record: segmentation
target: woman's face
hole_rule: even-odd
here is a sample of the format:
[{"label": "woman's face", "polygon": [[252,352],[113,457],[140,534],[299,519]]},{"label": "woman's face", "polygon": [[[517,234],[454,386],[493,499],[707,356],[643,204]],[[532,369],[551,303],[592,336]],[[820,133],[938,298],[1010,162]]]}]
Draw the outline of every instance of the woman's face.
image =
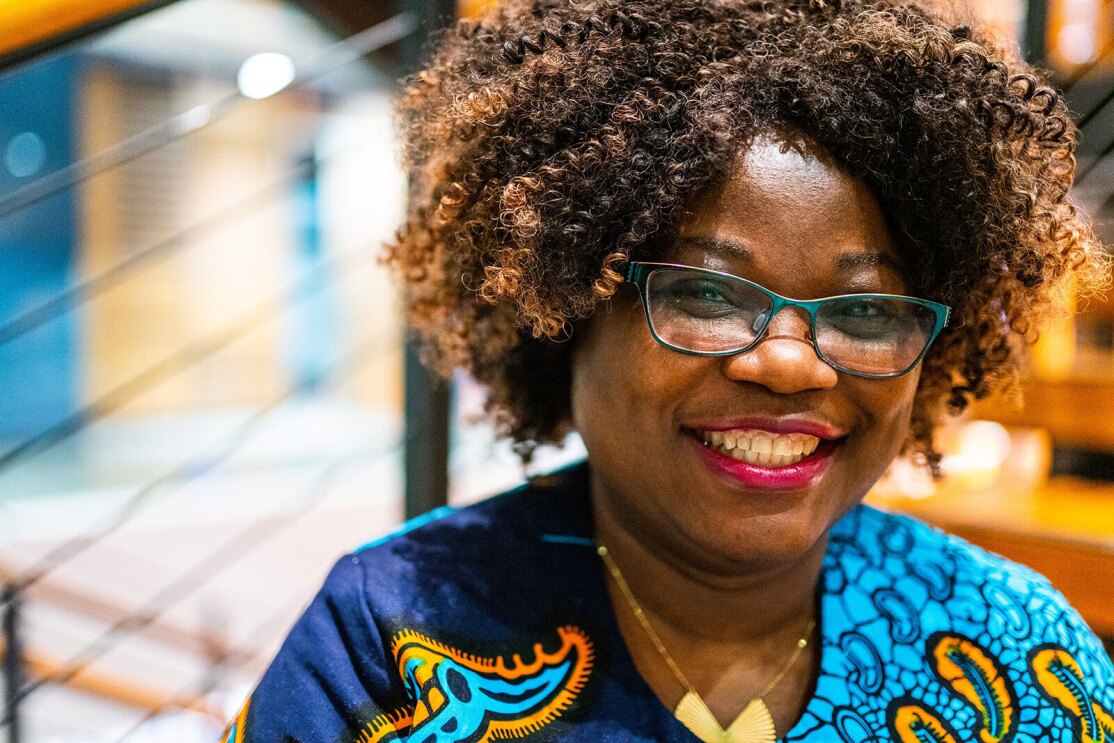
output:
[{"label": "woman's face", "polygon": [[[900,449],[906,438],[920,368],[895,379],[865,379],[835,370],[818,357],[812,345],[806,312],[786,307],[773,318],[762,340],[750,350],[730,357],[689,356],[661,346],[652,338],[636,289],[629,284],[579,330],[573,360],[572,400],[574,424],[584,439],[594,474],[594,495],[611,515],[639,538],[714,567],[762,569],[793,561],[818,548],[827,529],[865,495]],[[759,137],[739,155],[726,181],[695,201],[678,237],[660,260],[732,273],[793,299],[812,299],[847,293],[909,293],[897,254],[878,203],[864,184],[841,169],[819,145],[797,139],[789,148],[781,137]],[[779,474],[773,466],[745,465],[705,442],[744,437],[758,450],[767,441],[777,451],[777,434],[809,447],[811,435],[822,439],[815,455]]]}]

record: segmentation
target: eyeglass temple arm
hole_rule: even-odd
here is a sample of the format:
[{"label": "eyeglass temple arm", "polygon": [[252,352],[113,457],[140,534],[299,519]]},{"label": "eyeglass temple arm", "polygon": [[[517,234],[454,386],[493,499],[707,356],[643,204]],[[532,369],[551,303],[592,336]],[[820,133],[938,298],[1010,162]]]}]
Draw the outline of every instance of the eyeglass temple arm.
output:
[{"label": "eyeglass temple arm", "polygon": [[625,274],[625,281],[632,283],[637,283],[642,270],[642,263],[638,261],[629,261],[627,267]]}]

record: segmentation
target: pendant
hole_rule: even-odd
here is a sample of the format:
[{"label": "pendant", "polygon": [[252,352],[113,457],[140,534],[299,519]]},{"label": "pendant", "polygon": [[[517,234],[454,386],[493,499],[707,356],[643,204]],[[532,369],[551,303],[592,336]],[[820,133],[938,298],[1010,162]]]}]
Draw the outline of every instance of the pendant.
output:
[{"label": "pendant", "polygon": [[690,690],[683,697],[674,711],[675,717],[691,731],[695,736],[705,743],[776,743],[776,733],[772,716],[763,701],[759,698],[752,699],[739,715],[725,730],[699,695]]}]

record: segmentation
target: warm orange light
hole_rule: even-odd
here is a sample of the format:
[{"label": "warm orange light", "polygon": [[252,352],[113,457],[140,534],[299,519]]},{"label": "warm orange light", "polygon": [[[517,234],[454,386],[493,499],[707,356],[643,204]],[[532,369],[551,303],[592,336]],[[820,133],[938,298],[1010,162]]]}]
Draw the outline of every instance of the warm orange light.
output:
[{"label": "warm orange light", "polygon": [[0,14],[0,54],[7,54],[87,26],[107,17],[144,4],[147,0],[19,0],[19,2],[6,2]]},{"label": "warm orange light", "polygon": [[1095,59],[1109,43],[1111,28],[1109,24],[1109,0],[1053,0],[1049,7],[1048,43],[1049,57],[1054,65],[1062,69],[1083,65]]},{"label": "warm orange light", "polygon": [[1076,365],[1078,352],[1077,345],[1077,334],[1075,318],[1076,304],[1074,296],[1068,295],[1057,301],[1061,314],[1041,328],[1039,339],[1032,347],[1031,354],[1033,369],[1037,378],[1049,381],[1062,380],[1070,376]]},{"label": "warm orange light", "polygon": [[457,4],[458,14],[460,18],[477,18],[489,9],[497,4],[497,0],[458,0]]},{"label": "warm orange light", "polygon": [[495,8],[499,4],[498,0],[457,0],[457,12],[461,18],[478,18],[492,8]]}]

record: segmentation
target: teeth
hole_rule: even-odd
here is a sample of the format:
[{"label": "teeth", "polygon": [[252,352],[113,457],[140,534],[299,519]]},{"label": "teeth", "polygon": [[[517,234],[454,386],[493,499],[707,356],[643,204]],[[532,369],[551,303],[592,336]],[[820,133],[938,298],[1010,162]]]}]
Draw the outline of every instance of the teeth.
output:
[{"label": "teeth", "polygon": [[821,440],[817,437],[801,433],[775,434],[760,430],[739,430],[726,431],[710,431],[700,432],[700,436],[705,443],[738,460],[751,464],[773,468],[782,467],[795,463],[815,452]]},{"label": "teeth", "polygon": [[759,454],[768,455],[773,453],[773,438],[770,434],[759,432],[753,436],[750,450]]}]

